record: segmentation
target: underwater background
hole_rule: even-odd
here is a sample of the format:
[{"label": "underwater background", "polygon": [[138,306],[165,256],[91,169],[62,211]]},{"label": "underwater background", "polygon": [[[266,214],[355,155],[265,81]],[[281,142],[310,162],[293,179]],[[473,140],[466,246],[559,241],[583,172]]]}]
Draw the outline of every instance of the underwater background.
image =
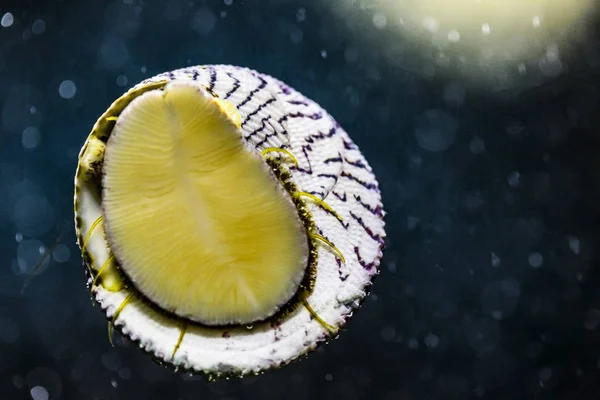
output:
[{"label": "underwater background", "polygon": [[[590,10],[571,23],[547,29],[535,14],[532,28],[507,39],[540,45],[514,53],[495,42],[473,41],[426,19],[428,32],[442,32],[441,38],[416,38],[402,11],[360,1],[229,0],[183,1],[119,0],[1,2],[0,6],[0,399],[344,399],[600,399],[600,39],[597,10]],[[116,334],[116,348],[109,345],[104,314],[92,305],[73,229],[73,180],[79,150],[95,121],[114,99],[138,82],[157,73],[191,65],[222,63],[246,66],[277,77],[319,103],[338,120],[361,149],[378,177],[385,207],[388,239],[381,270],[368,299],[336,339],[301,361],[257,377],[207,383],[203,377],[178,374],[160,366]],[[27,279],[47,248],[52,250],[32,280]],[[484,36],[491,27],[479,20]]]}]

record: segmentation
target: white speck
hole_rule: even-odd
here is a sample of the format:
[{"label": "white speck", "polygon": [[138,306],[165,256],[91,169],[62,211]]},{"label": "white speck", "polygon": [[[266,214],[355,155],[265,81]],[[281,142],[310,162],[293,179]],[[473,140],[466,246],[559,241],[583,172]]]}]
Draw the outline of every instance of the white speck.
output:
[{"label": "white speck", "polygon": [[214,28],[216,24],[217,20],[215,15],[208,7],[204,7],[197,10],[192,19],[191,26],[193,30],[202,35],[205,35],[211,32]]},{"label": "white speck", "polygon": [[520,74],[522,74],[526,73],[527,70],[525,64],[521,63],[518,66],[518,70]]},{"label": "white speck", "polygon": [[589,330],[593,330],[597,328],[600,323],[600,311],[596,309],[589,309],[591,310],[587,310],[584,314],[584,322],[583,324],[585,328]]},{"label": "white speck", "polygon": [[30,110],[30,114],[36,114],[37,110],[35,106],[31,106],[29,112]]},{"label": "white speck", "polygon": [[69,260],[70,256],[70,251],[69,247],[63,244],[59,244],[54,250],[52,255],[53,255],[54,260],[60,263],[63,263]]},{"label": "white speck", "polygon": [[407,344],[410,349],[414,349],[413,350],[418,348],[419,344],[417,340],[413,338],[409,339]]},{"label": "white speck", "polygon": [[458,31],[454,30],[453,30],[449,32],[447,36],[449,41],[452,42],[458,42],[460,39],[460,35]]},{"label": "white speck", "polygon": [[507,178],[507,181],[510,187],[515,188],[519,186],[520,182],[521,174],[517,171],[513,171],[512,174],[511,172]]},{"label": "white speck", "polygon": [[291,41],[295,44],[298,44],[302,42],[303,38],[303,31],[299,29],[295,29],[290,33],[290,37]]},{"label": "white speck", "polygon": [[22,242],[23,238],[23,237],[22,233],[18,232],[15,235],[15,241],[18,243]]},{"label": "white speck", "polygon": [[580,252],[580,242],[578,238],[574,237],[569,237],[568,241],[569,247],[574,254],[578,255]]},{"label": "white speck", "polygon": [[13,14],[9,12],[8,12],[4,14],[1,19],[0,22],[1,26],[6,28],[11,26],[13,24],[14,20]]},{"label": "white speck", "polygon": [[31,29],[33,33],[34,34],[38,35],[43,33],[44,32],[46,28],[46,24],[44,20],[40,19],[38,19],[34,21],[34,22]]},{"label": "white speck", "polygon": [[306,18],[306,9],[303,7],[301,7],[297,10],[296,15],[296,21],[299,22],[303,22]]},{"label": "white speck", "polygon": [[127,77],[123,75],[119,75],[116,80],[116,82],[117,86],[122,87],[126,86],[128,82],[128,81]]},{"label": "white speck", "polygon": [[227,12],[223,10],[223,11],[220,12],[220,16],[221,18],[225,18],[227,16]]},{"label": "white speck", "polygon": [[470,151],[474,154],[480,154],[484,153],[486,149],[485,142],[480,137],[476,136],[470,141],[469,147]]},{"label": "white speck", "polygon": [[431,17],[425,17],[423,21],[423,26],[428,30],[433,33],[438,31],[439,27],[439,23],[435,18]]},{"label": "white speck", "polygon": [[491,33],[491,29],[489,24],[485,23],[482,26],[482,31],[483,35],[489,35]]},{"label": "white speck", "polygon": [[30,394],[33,400],[48,400],[49,396],[48,392],[44,387],[40,386],[35,386],[30,390]]},{"label": "white speck", "polygon": [[417,117],[416,126],[414,133],[416,139],[420,147],[425,150],[434,152],[445,151],[453,144],[456,138],[456,132],[458,125],[455,119],[450,115],[443,111],[436,109],[431,109]]},{"label": "white speck", "polygon": [[492,318],[494,318],[496,320],[501,320],[503,317],[503,315],[501,311],[493,311],[491,314]]},{"label": "white speck", "polygon": [[529,264],[529,265],[535,268],[540,268],[543,264],[543,257],[540,253],[536,252],[529,254],[528,260]]},{"label": "white speck", "polygon": [[113,388],[117,388],[118,384],[116,380],[112,379],[111,382],[111,386],[112,384]]},{"label": "white speck", "polygon": [[541,23],[541,20],[539,16],[534,16],[532,20],[532,24],[534,28],[536,28],[540,27]]},{"label": "white speck", "polygon": [[499,267],[501,264],[501,260],[493,251],[491,254],[491,263],[493,267]]},{"label": "white speck", "polygon": [[396,333],[394,328],[390,326],[385,326],[387,327],[382,328],[380,334],[382,338],[385,342],[389,342],[393,340],[395,336]]},{"label": "white speck", "polygon": [[323,59],[327,58],[327,54],[328,55],[326,50],[321,50],[320,54],[322,58],[325,58]]},{"label": "white speck", "polygon": [[378,12],[373,17],[373,23],[376,28],[381,29],[385,28],[387,24],[387,18],[385,14]]},{"label": "white speck", "polygon": [[28,127],[23,130],[22,136],[22,144],[24,148],[29,149],[34,149],[39,145],[40,141],[40,133],[38,129],[34,127]]},{"label": "white speck", "polygon": [[74,97],[76,93],[76,86],[74,82],[70,80],[65,80],[60,83],[58,91],[60,96],[65,99],[70,99]]},{"label": "white speck", "polygon": [[147,71],[147,66],[143,65],[145,66],[142,66],[140,70],[142,73],[146,73]]},{"label": "white speck", "polygon": [[436,335],[432,333],[431,333],[425,337],[424,342],[425,345],[430,348],[436,348],[439,344],[439,337]]},{"label": "white speck", "polygon": [[327,373],[325,376],[325,380],[329,382],[333,381],[333,375],[331,373]]},{"label": "white speck", "polygon": [[224,0],[224,4],[227,6],[231,6],[233,4],[233,0]]}]

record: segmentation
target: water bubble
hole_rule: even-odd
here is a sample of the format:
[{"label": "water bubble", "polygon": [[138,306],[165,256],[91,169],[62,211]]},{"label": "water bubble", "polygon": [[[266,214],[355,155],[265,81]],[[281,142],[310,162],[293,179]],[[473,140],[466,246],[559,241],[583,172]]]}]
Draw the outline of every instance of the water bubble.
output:
[{"label": "water bubble", "polygon": [[597,328],[600,322],[600,311],[596,309],[589,309],[591,310],[587,310],[584,314],[584,322],[583,324],[585,328],[589,330],[593,330]]},{"label": "water bubble", "polygon": [[425,150],[434,152],[445,151],[453,144],[456,138],[457,122],[452,116],[438,109],[431,109],[417,117],[417,124],[414,134],[420,147]]},{"label": "water bubble", "polygon": [[501,265],[501,261],[500,257],[498,257],[493,251],[491,254],[491,262],[492,266],[497,268],[498,267]]},{"label": "water bubble", "polygon": [[580,242],[578,238],[574,237],[569,237],[568,241],[569,247],[574,254],[577,255],[580,253]]},{"label": "water bubble", "polygon": [[214,28],[216,24],[217,20],[216,16],[210,9],[206,7],[202,7],[196,11],[192,18],[191,27],[193,30],[202,35],[209,34]]},{"label": "water bubble", "polygon": [[418,348],[419,346],[419,344],[417,340],[413,338],[412,338],[408,340],[407,344],[410,349],[414,350]]},{"label": "water bubble", "polygon": [[491,29],[489,24],[485,23],[483,24],[482,25],[482,34],[485,35],[489,35],[491,33]]},{"label": "water bubble", "polygon": [[376,28],[381,29],[385,28],[387,24],[387,19],[386,15],[380,12],[377,12],[373,17],[373,23]]},{"label": "water bubble", "polygon": [[303,7],[301,7],[297,10],[296,15],[296,21],[299,22],[303,22],[306,18],[306,9]]},{"label": "water bubble", "polygon": [[22,376],[18,375],[14,375],[12,378],[12,380],[13,384],[16,388],[21,389],[24,387],[24,379]]},{"label": "water bubble", "polygon": [[394,328],[390,326],[385,326],[387,327],[382,328],[380,334],[382,338],[385,342],[388,342],[393,341],[394,338],[396,333]]},{"label": "water bubble", "polygon": [[562,70],[562,63],[560,59],[552,56],[546,55],[539,60],[538,66],[541,72],[544,76],[551,77],[555,77],[561,74]]},{"label": "water bubble", "polygon": [[224,0],[224,4],[227,6],[231,6],[233,4],[233,0]]},{"label": "water bubble", "polygon": [[22,144],[24,148],[29,149],[34,149],[39,145],[41,136],[39,130],[35,127],[28,127],[23,130],[22,136]]},{"label": "water bubble", "polygon": [[477,351],[489,351],[495,348],[500,338],[500,333],[497,321],[489,319],[479,319],[474,321],[473,321],[467,326],[466,330],[467,340],[471,348]]},{"label": "water bubble", "polygon": [[119,377],[124,380],[129,380],[131,377],[131,371],[128,369],[130,368],[121,368],[119,371]]},{"label": "water bubble", "polygon": [[54,250],[53,253],[53,257],[56,262],[63,263],[69,260],[70,256],[70,251],[69,247],[63,244],[59,244]]},{"label": "water bubble", "polygon": [[116,82],[117,86],[122,87],[126,86],[128,82],[128,81],[127,77],[123,75],[119,75],[116,80]]},{"label": "water bubble", "polygon": [[333,381],[333,375],[331,373],[327,373],[325,376],[325,380],[329,382]]},{"label": "water bubble", "polygon": [[75,83],[71,80],[66,80],[61,82],[58,89],[59,93],[60,96],[65,99],[70,99],[74,97],[77,89]]},{"label": "water bubble", "polygon": [[322,58],[325,58],[323,59],[327,58],[327,51],[325,50],[321,50],[320,54]]},{"label": "water bubble", "polygon": [[449,32],[447,36],[449,41],[452,42],[458,42],[460,39],[460,33],[458,32],[459,31],[453,30]]},{"label": "water bubble", "polygon": [[117,70],[123,67],[129,59],[129,53],[125,43],[121,38],[110,36],[102,43],[98,52],[98,56],[99,60],[104,67],[109,70]]},{"label": "water bubble", "polygon": [[425,345],[430,348],[436,348],[439,344],[439,337],[436,335],[432,333],[430,333],[425,337],[424,342]]},{"label": "water bubble", "polygon": [[412,230],[415,229],[420,221],[419,218],[412,216],[407,216],[407,228],[408,230]]},{"label": "water bubble", "polygon": [[518,171],[514,171],[508,176],[507,181],[510,187],[515,188],[519,186],[520,182],[521,175]]},{"label": "water bubble", "polygon": [[290,33],[290,37],[291,41],[295,44],[298,44],[302,42],[303,38],[303,31],[299,29],[295,29]]},{"label": "water bubble", "polygon": [[101,361],[104,367],[113,372],[118,371],[121,367],[122,362],[120,357],[117,351],[112,350],[103,354],[101,358]]},{"label": "water bubble", "polygon": [[428,16],[430,17],[425,17],[423,21],[423,26],[429,31],[433,33],[437,32],[439,28],[439,23],[435,18]]},{"label": "water bubble", "polygon": [[31,396],[33,400],[47,400],[49,399],[49,395],[47,390],[42,386],[34,386],[30,391]]},{"label": "water bubble", "polygon": [[46,28],[46,24],[44,20],[40,19],[36,19],[32,25],[32,29],[31,27],[33,33],[38,35],[43,33],[44,32]]},{"label": "water bubble", "polygon": [[530,266],[536,268],[540,268],[543,264],[543,256],[538,252],[534,252],[529,255],[528,260]]},{"label": "water bubble", "polygon": [[0,22],[1,26],[6,28],[11,26],[13,24],[14,20],[13,14],[9,12],[8,12],[4,14],[1,19]]},{"label": "water bubble", "polygon": [[476,154],[481,154],[485,152],[486,148],[485,143],[483,139],[477,136],[476,136],[470,141],[469,146],[469,148],[472,153],[478,155]]},{"label": "water bubble", "polygon": [[481,294],[481,310],[497,319],[502,319],[512,314],[517,307],[520,295],[520,286],[519,282],[511,278],[503,280],[489,283],[484,289]]},{"label": "water bubble", "polygon": [[549,380],[552,376],[552,372],[551,368],[547,367],[545,367],[540,370],[538,375],[540,379],[540,380],[545,381]]},{"label": "water bubble", "polygon": [[[40,249],[44,249],[43,242],[33,239],[31,240],[25,240],[17,246],[17,274],[31,274],[42,259],[43,252],[40,252]],[[45,271],[49,264],[49,260],[45,259],[39,268],[37,269],[36,274],[39,274]]]},{"label": "water bubble", "polygon": [[53,399],[60,399],[62,392],[62,382],[59,374],[50,368],[43,367],[39,367],[30,371],[26,376],[26,382],[28,386],[32,388],[31,393],[33,398],[33,389],[36,387],[40,388],[35,393],[41,397],[34,397],[35,400],[52,398]]}]

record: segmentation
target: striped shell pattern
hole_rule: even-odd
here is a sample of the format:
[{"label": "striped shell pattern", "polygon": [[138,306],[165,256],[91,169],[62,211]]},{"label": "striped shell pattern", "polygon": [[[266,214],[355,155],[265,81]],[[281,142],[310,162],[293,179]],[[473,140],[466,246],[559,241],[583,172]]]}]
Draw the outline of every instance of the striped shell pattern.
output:
[{"label": "striped shell pattern", "polygon": [[[371,168],[349,136],[331,116],[317,104],[277,79],[246,68],[222,65],[209,65],[184,68],[155,76],[136,85],[128,93],[160,81],[193,80],[217,97],[235,105],[241,117],[241,131],[246,141],[259,152],[265,148],[276,147],[285,149],[295,156],[299,165],[289,165],[290,176],[298,188],[323,200],[342,217],[341,221],[312,201],[308,205],[319,234],[332,243],[344,255],[345,263],[327,246],[319,246],[316,282],[309,301],[315,313],[328,324],[337,328],[343,326],[364,299],[378,270],[385,237],[381,198],[377,182]],[[328,330],[303,307],[299,307],[277,324],[265,322],[248,327],[208,327],[191,324],[179,342],[181,328],[177,322],[157,311],[142,301],[133,301],[119,311],[120,306],[132,290],[126,286],[119,291],[110,291],[99,285],[92,289],[93,296],[117,329],[157,360],[177,368],[216,376],[250,374],[281,366],[307,353],[337,335],[337,331]],[[75,181],[75,202],[76,228],[80,246],[101,212],[98,199],[91,195],[89,185],[82,177],[81,163]],[[84,259],[92,273],[89,282],[109,255],[108,244],[102,234],[93,234],[84,250]],[[89,137],[100,134],[102,122],[100,117]],[[129,95],[125,94],[116,104]]]}]

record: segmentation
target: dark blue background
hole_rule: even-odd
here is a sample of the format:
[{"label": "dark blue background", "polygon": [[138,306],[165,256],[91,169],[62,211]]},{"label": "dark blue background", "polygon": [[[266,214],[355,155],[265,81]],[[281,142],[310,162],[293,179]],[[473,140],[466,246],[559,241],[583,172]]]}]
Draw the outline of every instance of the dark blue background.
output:
[{"label": "dark blue background", "polygon": [[[0,15],[11,12],[15,21],[0,33],[0,399],[30,399],[32,387],[43,386],[52,399],[241,399],[245,398],[334,399],[509,399],[600,398],[600,270],[598,250],[600,246],[600,47],[592,29],[563,62],[563,75],[529,82],[516,82],[500,91],[444,72],[423,74],[408,65],[432,63],[401,37],[393,38],[395,47],[406,47],[406,63],[393,63],[386,54],[391,38],[371,24],[370,13],[354,26],[315,1],[235,0],[229,6],[220,1],[35,1],[1,2]],[[276,76],[321,104],[344,126],[372,164],[380,182],[387,214],[388,246],[373,293],[339,338],[302,361],[262,376],[207,384],[203,378],[178,375],[157,365],[119,338],[115,350],[108,345],[105,316],[91,304],[72,226],[72,193],[77,154],[98,115],[130,86],[156,73],[189,65],[219,63],[242,65]],[[39,246],[50,247],[65,225],[66,230],[49,261],[21,295],[21,288],[39,256]]]}]

